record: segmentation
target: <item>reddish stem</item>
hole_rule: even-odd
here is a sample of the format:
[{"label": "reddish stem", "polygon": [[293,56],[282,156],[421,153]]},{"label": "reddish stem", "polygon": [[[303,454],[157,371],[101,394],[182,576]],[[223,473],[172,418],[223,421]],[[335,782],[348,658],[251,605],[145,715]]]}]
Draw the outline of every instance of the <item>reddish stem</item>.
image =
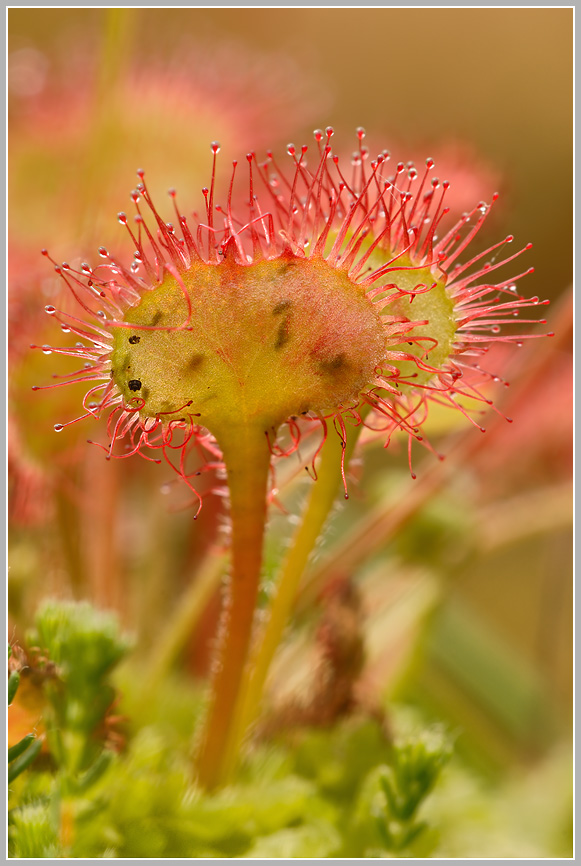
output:
[{"label": "reddish stem", "polygon": [[225,442],[223,436],[220,441],[228,474],[231,508],[232,534],[231,553],[232,561],[230,582],[222,616],[217,663],[212,685],[210,705],[203,732],[197,760],[198,781],[205,789],[213,789],[224,781],[224,758],[249,648],[261,573],[263,539],[267,510],[266,496],[270,457],[264,432],[250,426],[229,431]]}]

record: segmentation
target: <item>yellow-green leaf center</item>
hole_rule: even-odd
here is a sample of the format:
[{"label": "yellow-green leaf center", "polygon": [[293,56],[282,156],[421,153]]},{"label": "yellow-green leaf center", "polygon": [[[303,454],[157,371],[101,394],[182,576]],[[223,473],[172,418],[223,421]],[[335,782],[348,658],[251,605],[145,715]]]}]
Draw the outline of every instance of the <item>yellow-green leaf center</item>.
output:
[{"label": "yellow-green leaf center", "polygon": [[178,280],[169,274],[160,285],[145,294],[138,305],[128,310],[123,320],[136,328],[113,328],[112,375],[127,404],[139,407],[142,417],[161,417],[168,421],[192,415],[218,437],[226,425],[256,425],[265,430],[280,425],[287,417],[309,411],[324,412],[349,403],[372,381],[375,369],[386,356],[386,339],[379,314],[357,283],[319,258],[303,259],[290,256],[243,266],[227,260],[218,265],[195,264]]}]

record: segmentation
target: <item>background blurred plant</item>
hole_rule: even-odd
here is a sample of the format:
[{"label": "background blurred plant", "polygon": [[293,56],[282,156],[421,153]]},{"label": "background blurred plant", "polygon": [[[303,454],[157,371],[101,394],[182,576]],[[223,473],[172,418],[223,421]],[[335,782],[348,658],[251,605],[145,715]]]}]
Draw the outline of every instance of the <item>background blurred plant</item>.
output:
[{"label": "background blurred plant", "polygon": [[[28,733],[8,748],[8,780],[9,784],[28,768],[37,756],[42,746],[42,740],[33,733]],[[21,661],[11,662],[13,654],[12,647],[8,644],[8,708],[12,704],[20,683],[20,673]]]},{"label": "background blurred plant", "polygon": [[110,672],[127,650],[129,645],[119,634],[115,618],[110,614],[96,611],[86,602],[76,603],[47,601],[38,610],[34,629],[26,636],[31,668],[40,677],[44,706],[42,715],[53,773],[38,776],[27,788],[19,806],[10,813],[13,856],[24,857],[66,856],[74,846],[76,831],[100,805],[98,801],[86,802],[88,794],[110,765],[119,742],[113,727],[115,720],[111,710],[116,692],[107,681]]},{"label": "background blurred plant", "polygon": [[[566,10],[113,10],[10,10],[10,19],[10,467],[11,471],[10,622],[21,640],[45,597],[88,599],[116,611],[137,637],[137,650],[117,672],[128,739],[89,789],[72,795],[68,838],[46,805],[62,800],[63,762],[50,744],[12,787],[14,850],[27,857],[74,850],[77,856],[198,856],[219,852],[224,856],[368,856],[382,844],[374,817],[354,848],[344,816],[355,801],[371,816],[367,789],[381,795],[378,766],[395,766],[383,725],[406,735],[412,706],[422,727],[443,719],[457,732],[455,755],[425,807],[440,836],[427,834],[432,856],[569,856],[569,748],[571,711],[571,441],[570,164],[570,12]],[[143,460],[106,464],[79,424],[53,436],[52,425],[76,416],[79,399],[70,388],[32,394],[29,387],[46,383],[46,358],[26,350],[51,325],[42,308],[64,301],[38,250],[49,243],[57,258],[77,249],[88,258],[108,242],[135,168],[145,167],[158,199],[173,185],[184,202],[207,181],[207,141],[223,138],[243,150],[280,145],[328,117],[331,94],[337,107],[329,118],[342,131],[363,123],[403,158],[454,153],[452,164],[476,199],[489,196],[496,178],[512,211],[504,227],[535,243],[536,273],[526,291],[554,298],[548,325],[558,335],[501,360],[510,386],[500,407],[515,423],[489,418],[482,438],[443,411],[430,419],[432,438],[447,460],[414,462],[417,481],[410,480],[406,453],[366,443],[365,470],[352,465],[351,502],[337,511],[306,573],[292,623],[269,680],[264,724],[239,785],[208,800],[189,790],[187,713],[203,711],[195,679],[206,676],[225,565],[220,495],[208,497],[195,534],[178,490]],[[15,736],[50,727],[67,731],[66,704],[55,710],[55,678],[35,683],[31,672],[16,694],[10,717],[19,719]],[[279,501],[291,517],[273,512],[262,596],[266,602],[307,487],[306,481],[281,475]],[[390,64],[406,70],[407,88],[362,86],[361,81],[382,82],[385,31],[413,32],[415,64],[410,67],[397,44]],[[104,751],[98,737],[77,767],[65,771],[76,784]],[[427,77],[448,99],[410,101],[409,93],[424,91]],[[483,62],[492,43],[496,63],[458,77],[457,70]],[[537,178],[544,172],[551,178],[551,194],[543,197]],[[443,46],[438,72],[429,63],[435,43]],[[223,481],[209,473],[202,481],[219,493]],[[54,373],[72,369],[49,359]],[[92,681],[105,702],[103,679]],[[355,768],[357,749],[369,762]],[[152,706],[148,683],[155,684],[156,706]],[[331,718],[319,718],[317,699]]]}]

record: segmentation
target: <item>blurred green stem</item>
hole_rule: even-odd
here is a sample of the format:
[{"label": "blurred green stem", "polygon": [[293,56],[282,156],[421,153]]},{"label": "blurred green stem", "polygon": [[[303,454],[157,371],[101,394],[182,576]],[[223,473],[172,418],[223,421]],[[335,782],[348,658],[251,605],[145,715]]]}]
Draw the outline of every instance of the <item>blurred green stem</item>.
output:
[{"label": "blurred green stem", "polygon": [[[56,519],[59,532],[58,537],[62,546],[62,551],[70,587],[70,592],[73,598],[81,598],[86,591],[86,572],[84,566],[80,540],[81,534],[80,529],[81,511],[70,498],[64,476],[60,480],[60,484],[56,487],[55,494]],[[72,482],[77,484],[77,479],[72,471]]]},{"label": "blurred green stem", "polygon": [[168,621],[159,641],[155,645],[150,670],[147,677],[148,691],[147,700],[154,693],[170,670],[192,634],[209,601],[217,587],[224,572],[227,559],[226,555],[210,550],[191,581],[188,587],[175,606],[175,612]]},{"label": "blurred green stem", "polygon": [[104,9],[105,20],[98,83],[98,101],[101,112],[106,111],[106,104],[115,88],[116,81],[130,57],[135,28],[136,10],[131,8],[122,7]]},{"label": "blurred green stem", "polygon": [[[125,68],[131,60],[133,38],[135,33],[137,10],[133,8],[108,8],[104,10],[104,20],[102,42],[97,74],[95,108],[92,114],[92,135],[85,154],[83,170],[83,195],[78,196],[79,208],[78,218],[79,235],[85,242],[94,243],[96,234],[101,229],[96,224],[94,202],[99,200],[102,181],[103,153],[110,151],[118,134],[111,110],[111,104],[120,94],[119,81]],[[118,146],[123,147],[123,141]]]}]

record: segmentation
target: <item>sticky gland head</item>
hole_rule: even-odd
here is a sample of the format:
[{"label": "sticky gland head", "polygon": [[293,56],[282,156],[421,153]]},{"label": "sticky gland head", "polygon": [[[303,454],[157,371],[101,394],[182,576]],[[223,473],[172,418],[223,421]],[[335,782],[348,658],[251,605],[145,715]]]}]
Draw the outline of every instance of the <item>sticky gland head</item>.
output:
[{"label": "sticky gland head", "polygon": [[434,370],[445,370],[449,358],[453,356],[455,338],[458,325],[454,302],[446,290],[446,278],[442,271],[428,268],[415,268],[402,257],[397,263],[403,265],[388,276],[397,289],[386,310],[390,315],[401,316],[417,323],[400,344],[390,344],[390,354],[401,352],[414,357],[408,360],[399,358],[391,362],[398,368],[399,374],[397,386],[402,393],[407,393],[411,387],[424,387],[434,376]]},{"label": "sticky gland head", "polygon": [[374,371],[386,356],[386,338],[378,310],[344,271],[333,268],[321,257],[300,258],[290,254],[244,266],[227,258],[219,264],[194,263],[177,279],[168,274],[160,285],[144,294],[139,304],[126,312],[123,321],[136,327],[113,328],[112,375],[128,406],[139,406],[141,417],[160,417],[168,421],[193,417],[218,437],[226,425],[255,425],[265,430],[279,426],[287,417],[309,411],[323,413],[351,403],[373,379]]}]

